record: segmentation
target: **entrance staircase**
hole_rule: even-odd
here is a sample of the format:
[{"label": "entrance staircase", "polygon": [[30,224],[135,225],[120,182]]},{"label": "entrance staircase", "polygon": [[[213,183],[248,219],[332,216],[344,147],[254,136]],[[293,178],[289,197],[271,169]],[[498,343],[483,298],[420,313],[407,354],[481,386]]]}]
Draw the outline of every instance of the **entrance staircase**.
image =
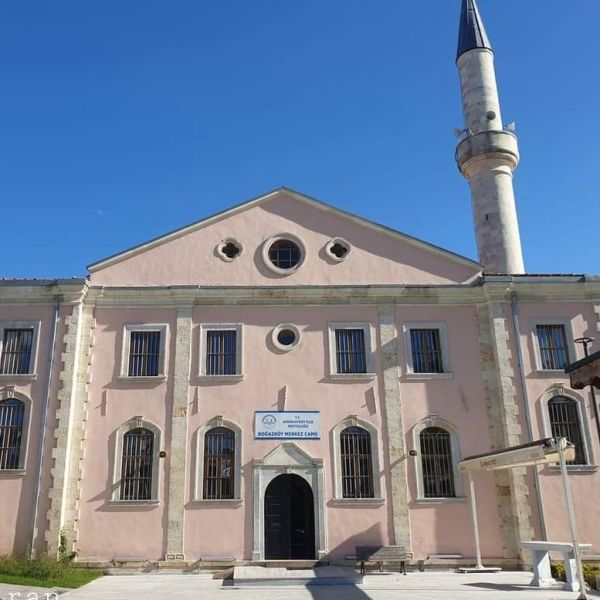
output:
[{"label": "entrance staircase", "polygon": [[[291,586],[345,585],[353,585],[362,584],[363,577],[352,568],[336,566],[316,566],[302,569],[297,563],[314,563],[314,561],[275,561],[281,563],[285,562],[287,566],[271,566],[267,567],[257,566],[243,566],[234,568],[232,585],[236,587]],[[295,563],[294,567],[289,563]]]}]

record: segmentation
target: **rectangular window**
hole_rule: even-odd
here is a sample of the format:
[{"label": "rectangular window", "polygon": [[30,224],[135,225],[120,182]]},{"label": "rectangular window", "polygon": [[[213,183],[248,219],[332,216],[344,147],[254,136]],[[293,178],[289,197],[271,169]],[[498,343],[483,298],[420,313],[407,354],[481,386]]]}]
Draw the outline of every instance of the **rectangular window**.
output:
[{"label": "rectangular window", "polygon": [[34,328],[5,328],[4,332],[0,362],[0,374],[6,375],[23,374],[30,374],[34,335]]},{"label": "rectangular window", "polygon": [[569,363],[569,356],[564,324],[538,324],[536,328],[539,347],[541,366],[542,370],[563,370]]},{"label": "rectangular window", "polygon": [[444,369],[439,329],[419,329],[415,328],[410,330],[410,340],[412,356],[413,373],[443,373]]},{"label": "rectangular window", "polygon": [[336,372],[340,374],[363,373],[367,373],[367,363],[365,339],[365,332],[363,328],[357,329],[345,328],[343,329],[335,329]]},{"label": "rectangular window", "polygon": [[237,372],[237,330],[207,330],[206,347],[206,375],[235,375]]},{"label": "rectangular window", "polygon": [[140,331],[132,330],[130,332],[128,376],[133,377],[156,376],[160,375],[161,351],[161,331]]},{"label": "rectangular window", "polygon": [[449,339],[447,322],[442,321],[416,321],[403,324],[406,365],[406,377],[417,379],[444,379],[453,377],[449,347]]},{"label": "rectangular window", "polygon": [[200,325],[200,333],[199,372],[200,377],[242,379],[242,325],[238,323],[212,323]]}]

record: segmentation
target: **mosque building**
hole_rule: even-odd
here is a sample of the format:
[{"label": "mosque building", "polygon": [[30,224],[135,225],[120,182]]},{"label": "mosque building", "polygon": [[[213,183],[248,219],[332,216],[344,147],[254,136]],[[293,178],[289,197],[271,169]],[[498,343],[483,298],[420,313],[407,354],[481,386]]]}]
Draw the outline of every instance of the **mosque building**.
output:
[{"label": "mosque building", "polygon": [[[474,261],[284,187],[90,265],[87,277],[64,280],[0,280],[0,554],[26,551],[57,553],[60,543],[84,562],[131,561],[189,562],[295,560],[344,561],[360,545],[399,545],[408,549],[416,560],[434,556],[474,557],[468,489],[456,464],[463,457],[554,436],[566,436],[577,448],[569,467],[581,540],[600,552],[600,506],[591,500],[599,488],[600,426],[589,390],[572,391],[564,367],[585,355],[577,338],[600,336],[600,278],[581,275],[530,274],[524,268],[513,185],[519,154],[516,133],[503,122],[494,66],[494,53],[475,0],[462,0],[457,60],[465,122],[456,152],[458,168],[470,186],[479,261]],[[503,565],[522,564],[521,540],[569,540],[558,468],[549,466],[477,475],[482,552],[488,562]]]}]

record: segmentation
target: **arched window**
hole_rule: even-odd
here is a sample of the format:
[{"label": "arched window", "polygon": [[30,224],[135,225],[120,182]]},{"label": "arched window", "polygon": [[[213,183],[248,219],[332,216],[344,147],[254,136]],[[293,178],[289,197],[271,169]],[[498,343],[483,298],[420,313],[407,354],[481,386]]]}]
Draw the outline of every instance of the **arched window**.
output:
[{"label": "arched window", "polygon": [[450,433],[443,428],[433,426],[424,429],[419,433],[423,489],[423,498],[451,498],[456,496],[454,471]]},{"label": "arched window", "polygon": [[151,500],[153,491],[153,468],[155,436],[151,430],[141,427],[130,430],[123,437],[120,490],[120,499],[128,501],[133,500]]},{"label": "arched window", "polygon": [[230,429],[223,427],[216,427],[206,432],[204,442],[203,499],[208,500],[218,500],[233,499],[235,492],[235,468],[236,463],[235,456],[235,433]]},{"label": "arched window", "polygon": [[340,434],[340,445],[342,492],[342,498],[374,498],[372,453],[370,432],[360,427],[352,426],[343,430]]},{"label": "arched window", "polygon": [[548,401],[548,410],[552,437],[563,437],[575,445],[576,456],[574,461],[570,461],[569,464],[578,465],[586,465],[586,458],[577,403],[575,400],[564,396],[555,396]]},{"label": "arched window", "polygon": [[21,450],[25,417],[25,404],[19,400],[11,398],[0,402],[0,470],[4,470],[17,469],[21,467]]}]

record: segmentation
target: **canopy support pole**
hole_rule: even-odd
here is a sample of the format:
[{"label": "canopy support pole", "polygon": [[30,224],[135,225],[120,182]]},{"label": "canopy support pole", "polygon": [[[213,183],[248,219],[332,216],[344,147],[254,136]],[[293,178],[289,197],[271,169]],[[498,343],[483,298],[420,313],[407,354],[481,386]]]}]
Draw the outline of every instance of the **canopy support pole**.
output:
[{"label": "canopy support pole", "polygon": [[470,501],[471,507],[473,528],[475,541],[477,563],[474,568],[464,567],[459,569],[459,571],[464,573],[475,572],[497,572],[502,570],[497,567],[485,567],[482,562],[478,519],[477,510],[477,506],[475,490],[475,485],[472,472],[468,472],[468,476],[470,493]]},{"label": "canopy support pole", "polygon": [[579,600],[588,600],[586,587],[577,532],[570,482],[569,483],[565,454],[566,438],[559,438],[556,445],[559,453],[560,465],[567,511],[572,540],[574,556],[575,558],[580,591]]},{"label": "canopy support pole", "polygon": [[475,491],[475,486],[473,476],[470,471],[468,475],[470,492],[470,499],[472,515],[472,519],[474,532],[476,551],[477,562],[476,569],[483,569],[484,567],[482,563],[479,530],[477,511],[477,507]]}]

